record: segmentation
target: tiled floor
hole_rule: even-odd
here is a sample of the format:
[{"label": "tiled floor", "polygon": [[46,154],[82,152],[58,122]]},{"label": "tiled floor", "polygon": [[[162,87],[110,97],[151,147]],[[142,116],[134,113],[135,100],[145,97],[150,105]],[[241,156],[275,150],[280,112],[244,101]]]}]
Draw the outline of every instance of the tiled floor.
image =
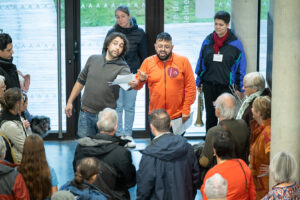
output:
[{"label": "tiled floor", "polygon": [[[54,168],[57,175],[58,180],[59,184],[59,188],[63,184],[69,180],[73,179],[74,175],[72,166],[73,158],[75,150],[77,144],[76,141],[45,141],[45,146],[47,158],[50,166]],[[138,151],[145,148],[149,144],[150,140],[148,139],[134,139],[137,145],[135,149],[130,149],[132,154],[133,162],[137,170],[141,157],[141,153]],[[136,199],[136,186],[132,188],[131,187],[130,192],[131,198],[132,200]],[[189,143],[194,144],[199,142],[203,142],[203,140],[189,140]],[[195,199],[200,200],[202,199],[199,190]]]}]

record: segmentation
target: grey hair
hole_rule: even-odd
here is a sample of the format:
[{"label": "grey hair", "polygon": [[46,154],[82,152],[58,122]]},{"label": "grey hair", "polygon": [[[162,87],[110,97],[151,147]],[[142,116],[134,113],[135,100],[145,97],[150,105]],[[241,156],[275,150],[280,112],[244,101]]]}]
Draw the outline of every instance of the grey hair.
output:
[{"label": "grey hair", "polygon": [[270,163],[270,173],[272,177],[276,183],[290,182],[294,182],[296,180],[297,170],[297,163],[295,158],[292,154],[288,152],[282,151],[283,152],[278,152],[272,159]]},{"label": "grey hair", "polygon": [[6,150],[6,145],[2,136],[0,136],[0,158],[5,157],[6,152],[7,148]]},{"label": "grey hair", "polygon": [[113,131],[116,124],[117,124],[118,120],[117,112],[113,109],[109,108],[105,108],[103,111],[99,112],[98,117],[98,122],[100,131],[108,132],[112,132]]},{"label": "grey hair", "polygon": [[259,91],[263,91],[265,88],[265,79],[261,73],[257,72],[251,72],[247,74],[246,74],[244,78],[244,81],[247,82],[249,88],[250,87],[254,89],[257,89]]},{"label": "grey hair", "polygon": [[0,76],[0,85],[2,85],[5,81],[5,77],[1,75]]},{"label": "grey hair", "polygon": [[[216,110],[217,109],[219,109],[220,115],[222,118],[227,119],[234,119],[236,114],[236,101],[234,96],[228,93],[222,93],[217,99],[215,103]],[[231,106],[229,106],[230,104],[231,103],[223,99],[226,98],[226,97],[231,99],[233,103],[233,105]]]},{"label": "grey hair", "polygon": [[226,180],[218,173],[215,174],[206,180],[205,185],[204,191],[208,199],[219,198],[225,198],[227,194],[227,187],[228,185]]}]

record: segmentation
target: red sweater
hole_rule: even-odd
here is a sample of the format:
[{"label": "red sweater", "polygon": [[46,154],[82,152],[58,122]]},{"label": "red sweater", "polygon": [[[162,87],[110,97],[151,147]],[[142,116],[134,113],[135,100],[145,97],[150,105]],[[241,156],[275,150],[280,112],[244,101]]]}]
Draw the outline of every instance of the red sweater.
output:
[{"label": "red sweater", "polygon": [[16,171],[13,167],[16,165],[10,164],[2,160],[0,160],[0,199],[3,200],[30,200],[30,197],[25,183],[21,174]]},{"label": "red sweater", "polygon": [[[223,178],[227,180],[227,197],[226,195],[227,200],[255,200],[256,198],[256,193],[252,175],[251,171],[247,165],[243,160],[239,159],[238,160],[240,161],[241,165],[239,163],[236,159],[232,159],[224,162],[220,164],[218,164],[208,171],[204,179],[203,184],[201,188],[202,198],[203,200],[207,200],[207,198],[204,192],[205,184],[206,180],[210,177],[217,173],[219,173]],[[246,174],[247,182],[247,191],[246,188],[246,181],[245,176]],[[242,166],[245,172],[245,175],[242,169]]]},{"label": "red sweater", "polygon": [[[172,119],[178,118],[183,114],[190,115],[190,106],[194,103],[196,96],[196,87],[194,75],[191,65],[189,61],[186,57],[177,54],[173,53],[171,57],[168,61],[164,62],[159,59],[157,55],[152,56],[145,59],[141,66],[140,70],[144,72],[149,76],[147,80],[150,94],[149,115],[154,110],[161,108],[166,110]],[[138,85],[133,89],[138,89],[142,88],[146,81],[142,82],[138,81]],[[139,80],[138,76],[139,72],[137,75],[137,80]]]}]

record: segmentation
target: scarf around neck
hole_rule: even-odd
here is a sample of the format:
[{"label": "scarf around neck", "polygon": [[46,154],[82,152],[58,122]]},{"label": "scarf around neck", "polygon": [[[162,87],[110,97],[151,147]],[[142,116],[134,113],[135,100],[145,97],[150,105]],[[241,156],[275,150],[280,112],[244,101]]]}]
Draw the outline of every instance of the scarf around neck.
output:
[{"label": "scarf around neck", "polygon": [[213,47],[214,51],[216,54],[218,53],[220,48],[221,48],[228,37],[229,33],[229,29],[228,28],[226,34],[222,37],[220,38],[215,31],[213,34],[213,37],[214,43]]},{"label": "scarf around neck", "polygon": [[263,91],[258,91],[252,94],[248,97],[245,99],[240,108],[237,115],[236,119],[242,119],[242,117],[245,111],[253,100],[258,97],[261,96],[262,92]]}]

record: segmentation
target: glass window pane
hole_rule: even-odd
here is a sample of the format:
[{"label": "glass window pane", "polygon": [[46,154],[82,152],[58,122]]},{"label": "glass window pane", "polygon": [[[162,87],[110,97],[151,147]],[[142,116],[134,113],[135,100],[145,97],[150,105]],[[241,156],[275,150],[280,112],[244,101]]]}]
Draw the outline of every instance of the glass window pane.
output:
[{"label": "glass window pane", "polygon": [[[58,130],[58,97],[57,64],[57,24],[56,17],[57,13],[55,3],[53,0],[34,1],[6,1],[0,0],[0,20],[1,28],[6,33],[10,34],[13,40],[14,56],[13,62],[23,74],[29,74],[31,79],[28,94],[29,101],[28,110],[32,115],[42,115],[50,117],[52,130]],[[64,62],[62,62],[62,77],[63,105],[65,105],[65,77]],[[63,115],[63,130],[66,129],[65,115]],[[62,52],[64,55],[64,50],[62,47]]]},{"label": "glass window pane", "polygon": [[[80,4],[81,22],[81,68],[83,69],[89,56],[96,54],[101,54],[104,41],[107,33],[114,25],[116,21],[115,18],[115,10],[120,4],[128,6],[132,17],[136,18],[138,26],[145,30],[144,26],[145,22],[145,4],[144,0],[127,0],[123,1],[117,0],[104,1],[100,0],[93,1],[87,0],[81,0]],[[139,89],[136,100],[135,113],[135,118],[134,122],[133,129],[145,129],[145,90],[144,88],[140,90]]]}]

